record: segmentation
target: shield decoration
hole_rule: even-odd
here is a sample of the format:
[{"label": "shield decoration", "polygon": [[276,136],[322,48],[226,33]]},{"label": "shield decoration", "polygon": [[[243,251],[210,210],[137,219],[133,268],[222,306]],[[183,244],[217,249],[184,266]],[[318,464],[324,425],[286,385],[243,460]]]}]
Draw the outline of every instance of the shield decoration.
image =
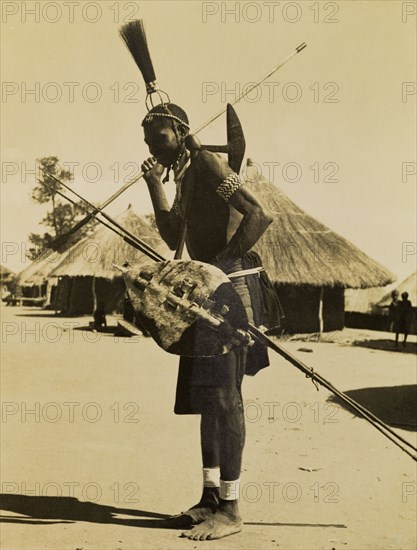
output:
[{"label": "shield decoration", "polygon": [[234,345],[233,337],[237,329],[246,331],[248,327],[248,319],[242,301],[227,276],[219,269],[209,264],[191,260],[172,260],[161,262],[154,262],[136,267],[128,267],[123,274],[129,297],[140,321],[151,336],[162,349],[173,354],[192,357],[207,357],[221,355],[230,351]]}]

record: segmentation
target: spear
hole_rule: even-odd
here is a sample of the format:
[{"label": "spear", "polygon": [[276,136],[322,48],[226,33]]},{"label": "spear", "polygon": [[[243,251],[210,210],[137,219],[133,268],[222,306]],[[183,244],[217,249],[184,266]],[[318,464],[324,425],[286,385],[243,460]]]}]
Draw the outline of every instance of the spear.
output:
[{"label": "spear", "polygon": [[[230,103],[232,106],[239,102],[251,92],[259,86],[270,77],[274,74],[282,67],[291,59],[305,48],[306,48],[307,44],[303,42],[281,62],[277,66],[262,77],[259,81],[255,83],[251,86],[243,93],[240,96]],[[227,108],[227,107],[222,109],[217,113],[210,118],[204,123],[195,130],[193,134],[197,134],[204,129],[223,114],[224,114]]]},{"label": "spear", "polygon": [[[105,217],[110,224],[106,222],[102,219],[98,217],[94,218],[100,223],[123,239],[126,243],[155,261],[163,261],[164,259],[158,252],[150,247],[147,243],[128,231],[115,220],[106,214],[102,213],[103,217]],[[90,215],[90,213],[87,207],[81,205],[58,189],[54,191],[77,208]],[[79,195],[73,190],[67,186],[66,186],[68,190],[75,194],[79,198],[88,206],[95,207],[90,203]],[[39,180],[37,182],[45,185],[52,190],[52,186],[45,182]],[[57,181],[65,186],[64,182]]]},{"label": "spear", "polygon": [[[44,259],[67,243],[70,237],[99,214],[109,205],[128,189],[143,177],[144,173],[140,172],[134,178],[127,182],[117,191],[106,200],[99,206],[94,207],[92,211],[67,232],[56,239],[49,244],[50,251],[43,253],[37,260]],[[307,46],[305,42],[303,42],[281,62],[246,90],[230,104],[233,105],[239,102],[252,91],[274,74],[290,60]],[[132,29],[131,33],[134,38],[130,42],[122,35],[138,66],[143,71],[144,62],[142,58],[138,59],[137,53],[139,50],[143,52],[144,47],[143,42],[143,35],[140,44],[141,48],[138,48],[138,36],[134,35],[139,32],[143,34],[143,26],[139,30],[131,25],[140,21],[133,21],[124,26],[125,30],[125,36],[128,28]],[[199,133],[227,111],[227,106],[218,112],[197,128],[193,133],[194,136]],[[147,80],[152,77],[149,73],[154,77],[154,73],[146,65],[148,69],[147,76]],[[43,172],[54,179],[57,179],[49,172],[42,167]],[[146,57],[146,63],[150,63],[150,57]],[[155,87],[154,92],[160,93]],[[155,82],[150,84],[156,84]]]},{"label": "spear", "polygon": [[[318,390],[317,384],[321,385],[331,392],[357,412],[360,416],[366,420],[415,461],[417,461],[417,447],[398,434],[379,418],[359,403],[343,392],[337,389],[332,383],[322,376],[312,368],[307,366],[281,346],[270,338],[256,327],[249,323],[248,328],[248,332],[253,339],[267,346],[285,359],[312,380]],[[142,252],[154,261],[159,262],[167,260],[146,243],[137,238],[129,232],[119,224],[109,218],[116,227],[112,227],[98,217],[97,220],[116,233],[123,238],[129,244]],[[76,196],[82,200],[88,206],[94,208],[92,204],[77,193]],[[116,266],[124,275],[128,272],[128,268]],[[194,313],[198,318],[199,312],[198,307],[193,309]],[[59,192],[61,196],[72,202],[65,194]],[[54,177],[58,183],[62,183],[59,179]],[[139,248],[138,243],[145,245]],[[207,311],[204,318],[207,320]],[[125,233],[126,238],[120,233]]]},{"label": "spear", "polygon": [[[53,252],[61,247],[68,242],[69,237],[77,231],[93,218],[102,223],[104,222],[96,216],[100,214],[115,227],[126,234],[127,238],[121,237],[128,242],[126,239],[130,240],[129,244],[146,254],[152,259],[156,261],[160,261],[164,259],[157,251],[153,249],[145,242],[141,240],[136,236],[125,228],[101,209],[100,207],[96,207],[90,202],[54,175],[44,170],[52,179],[72,193],[89,207],[94,208],[91,212],[66,233],[60,236],[49,245],[49,249],[40,255],[35,261],[42,261],[49,257]],[[67,200],[74,202],[57,189],[57,192]],[[41,183],[48,185],[44,182],[37,180]],[[112,228],[104,223],[108,228]]]}]

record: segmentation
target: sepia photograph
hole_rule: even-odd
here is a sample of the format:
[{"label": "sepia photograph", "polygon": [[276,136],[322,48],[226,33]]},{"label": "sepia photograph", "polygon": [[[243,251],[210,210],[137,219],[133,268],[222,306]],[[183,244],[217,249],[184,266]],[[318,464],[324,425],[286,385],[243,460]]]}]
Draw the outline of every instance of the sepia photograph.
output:
[{"label": "sepia photograph", "polygon": [[1,278],[0,547],[4,550],[274,550],[413,550],[417,544],[417,2],[413,0],[35,0],[1,0]]}]

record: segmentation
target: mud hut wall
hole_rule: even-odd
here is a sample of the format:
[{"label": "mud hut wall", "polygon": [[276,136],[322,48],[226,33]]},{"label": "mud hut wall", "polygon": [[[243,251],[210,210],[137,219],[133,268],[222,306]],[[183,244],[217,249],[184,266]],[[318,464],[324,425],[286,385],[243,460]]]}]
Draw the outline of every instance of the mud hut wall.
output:
[{"label": "mud hut wall", "polygon": [[390,322],[387,315],[377,314],[373,313],[351,312],[346,312],[346,316],[345,323],[346,327],[351,328],[367,329],[371,330],[380,331],[390,331]]},{"label": "mud hut wall", "polygon": [[[98,276],[95,280],[95,289],[97,300],[97,304],[102,303],[106,313],[122,313],[125,290],[125,285],[122,278],[118,277],[112,280],[106,279]],[[70,305],[68,313],[71,315],[76,315],[93,314],[94,310],[93,281],[93,277],[89,276],[80,276],[71,278],[73,281],[70,300]]]},{"label": "mud hut wall", "polygon": [[58,295],[58,291],[59,283],[50,286],[48,290],[49,298],[46,305],[45,309],[50,309],[52,310],[56,308]]},{"label": "mud hut wall", "polygon": [[345,324],[344,301],[344,289],[341,287],[325,287],[323,298],[323,331],[326,332],[343,329]]},{"label": "mud hut wall", "polygon": [[101,278],[96,278],[96,287],[97,303],[103,303],[104,307],[106,313],[123,313],[123,306],[126,289],[125,284],[122,277],[117,277],[112,280]]},{"label": "mud hut wall", "polygon": [[68,313],[71,315],[93,314],[94,303],[92,286],[93,284],[93,277],[79,277],[73,277],[70,299],[70,305]]},{"label": "mud hut wall", "polygon": [[[319,332],[320,328],[319,312],[320,304],[320,288],[306,285],[283,285],[276,284],[275,287],[282,307],[285,315],[283,322],[283,327],[284,331],[290,334],[299,333],[310,333]],[[341,287],[325,287],[323,295],[323,331],[326,332],[343,329],[344,325],[344,289]]]},{"label": "mud hut wall", "polygon": [[291,334],[298,333],[305,333],[318,332],[320,328],[319,317],[320,291],[319,287],[288,285],[276,285],[278,297],[285,315],[283,322],[283,328],[286,332]]},{"label": "mud hut wall", "polygon": [[53,304],[55,310],[64,313],[68,313],[70,308],[70,302],[71,292],[73,280],[71,277],[63,277],[59,279],[59,280]]},{"label": "mud hut wall", "polygon": [[22,297],[31,298],[40,298],[46,296],[47,286],[47,282],[40,284],[21,284],[21,293]]},{"label": "mud hut wall", "polygon": [[[391,322],[388,316],[388,308],[379,308],[374,306],[371,313],[347,312],[346,315],[346,326],[350,328],[358,328],[389,332],[391,331]],[[417,308],[413,306],[410,318],[409,334],[417,334]]]}]

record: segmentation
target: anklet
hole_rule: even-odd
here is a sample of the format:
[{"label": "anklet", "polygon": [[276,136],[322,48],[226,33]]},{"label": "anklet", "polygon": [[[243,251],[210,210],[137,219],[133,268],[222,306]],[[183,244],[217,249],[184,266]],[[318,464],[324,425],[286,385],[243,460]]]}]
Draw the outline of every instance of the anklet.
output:
[{"label": "anklet", "polygon": [[240,484],[240,479],[233,481],[225,481],[220,478],[220,498],[223,500],[239,500]]},{"label": "anklet", "polygon": [[218,488],[220,485],[220,468],[204,468],[203,466],[203,481],[204,487],[214,488]]}]

